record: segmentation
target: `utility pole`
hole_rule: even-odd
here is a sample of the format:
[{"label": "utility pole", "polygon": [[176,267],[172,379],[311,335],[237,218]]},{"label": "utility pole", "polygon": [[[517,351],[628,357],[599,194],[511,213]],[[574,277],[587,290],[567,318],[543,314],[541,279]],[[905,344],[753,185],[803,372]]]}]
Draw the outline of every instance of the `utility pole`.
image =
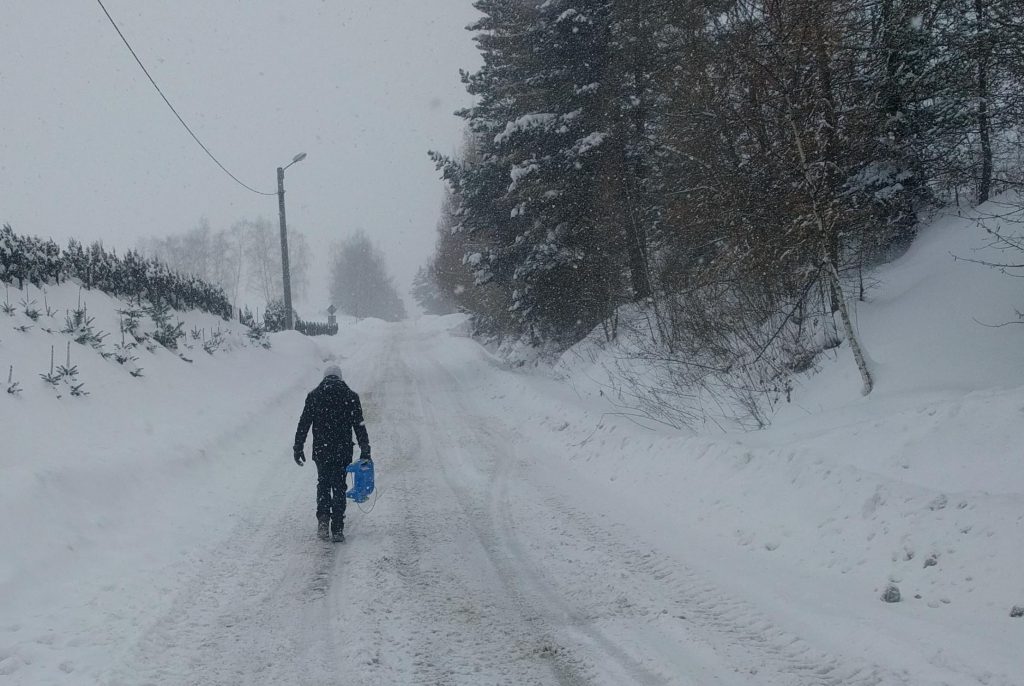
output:
[{"label": "utility pole", "polygon": [[277,168],[278,191],[282,260],[283,292],[286,322],[286,330],[294,329],[293,313],[291,295],[289,253],[288,249],[284,193],[284,170],[296,163],[305,159],[306,153],[300,153],[293,158],[292,162],[285,166]]},{"label": "utility pole", "polygon": [[284,195],[284,167],[278,167],[277,171],[281,246],[282,256],[283,290],[285,313],[285,325],[287,331],[294,328],[291,296],[289,254],[287,238],[286,219]]}]

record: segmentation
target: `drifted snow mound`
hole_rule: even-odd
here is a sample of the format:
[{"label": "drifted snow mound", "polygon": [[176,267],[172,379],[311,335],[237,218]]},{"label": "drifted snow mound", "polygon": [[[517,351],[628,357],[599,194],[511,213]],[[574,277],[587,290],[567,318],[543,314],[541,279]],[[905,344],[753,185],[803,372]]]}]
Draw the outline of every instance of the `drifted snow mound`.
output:
[{"label": "drifted snow mound", "polygon": [[415,330],[424,333],[447,333],[460,336],[470,336],[472,332],[472,326],[468,315],[462,314],[451,314],[447,315],[423,315],[415,320]]},{"label": "drifted snow mound", "polygon": [[[218,456],[197,451],[199,438],[221,435],[243,425],[253,413],[296,385],[296,380],[316,373],[323,356],[316,341],[291,332],[273,335],[271,349],[249,340],[246,327],[203,312],[169,312],[172,323],[182,322],[185,335],[174,352],[146,337],[156,329],[148,316],[139,317],[139,343],[119,330],[129,304],[97,291],[85,291],[72,282],[43,289],[0,287],[0,306],[8,302],[14,307],[0,312],[0,546],[0,594],[15,577],[29,578],[51,564],[62,563],[103,536],[127,512],[145,512],[154,495],[169,488],[176,476]],[[96,342],[75,343],[76,334],[62,333],[75,309],[84,309]],[[75,375],[52,386],[40,377],[51,371],[51,348],[56,376],[61,366],[75,368]],[[74,385],[80,386],[80,394],[71,394]],[[35,319],[28,311],[40,311]]]},{"label": "drifted snow mound", "polygon": [[[937,390],[963,391],[1016,387],[1024,384],[1024,369],[1019,352],[1024,338],[1024,324],[1017,324],[1017,311],[1024,311],[1024,289],[1019,279],[978,262],[1023,263],[1024,255],[1000,249],[989,229],[1008,235],[1024,235],[1024,217],[1015,198],[1004,196],[1003,201],[991,201],[976,209],[943,216],[922,231],[903,257],[881,268],[871,276],[878,283],[858,309],[858,330],[873,362],[880,395]],[[827,406],[843,402],[820,387],[845,382],[836,373],[832,371],[829,384],[809,383],[801,399]],[[848,351],[843,349],[837,366],[848,366]]]}]

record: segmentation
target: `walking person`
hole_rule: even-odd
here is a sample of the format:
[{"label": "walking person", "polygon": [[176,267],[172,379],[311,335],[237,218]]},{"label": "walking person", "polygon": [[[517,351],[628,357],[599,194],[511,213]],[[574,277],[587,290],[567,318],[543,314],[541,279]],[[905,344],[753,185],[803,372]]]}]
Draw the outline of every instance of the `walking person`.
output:
[{"label": "walking person", "polygon": [[318,524],[318,537],[344,543],[344,519],[346,503],[346,469],[353,460],[353,432],[360,448],[360,460],[371,460],[371,450],[359,397],[343,380],[341,368],[333,364],[326,367],[322,382],[307,395],[296,433],[293,450],[295,462],[302,467],[306,460],[304,446],[311,426],[313,435],[312,459],[318,470],[316,513]]}]

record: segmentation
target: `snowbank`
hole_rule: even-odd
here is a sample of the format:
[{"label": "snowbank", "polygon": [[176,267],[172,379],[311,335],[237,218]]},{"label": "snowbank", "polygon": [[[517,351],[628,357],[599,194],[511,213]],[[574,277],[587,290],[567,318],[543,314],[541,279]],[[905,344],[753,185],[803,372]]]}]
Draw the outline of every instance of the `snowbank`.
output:
[{"label": "snowbank", "polygon": [[[1009,616],[1012,606],[1024,604],[1024,550],[1020,545],[1024,503],[1024,326],[987,327],[1012,320],[1024,303],[1019,281],[982,266],[953,258],[1006,261],[976,218],[1000,214],[1004,207],[991,202],[969,216],[944,216],[925,229],[905,256],[873,274],[878,284],[858,310],[857,325],[877,375],[875,391],[865,399],[848,347],[842,346],[812,375],[801,378],[790,403],[781,407],[772,426],[760,432],[695,433],[672,430],[607,402],[604,373],[617,351],[567,353],[560,366],[565,384],[520,374],[499,390],[484,383],[478,391],[515,413],[538,454],[563,453],[565,461],[536,463],[552,482],[574,484],[567,492],[576,506],[595,511],[610,508],[622,524],[715,578],[729,592],[787,619],[794,628],[872,661],[903,666],[918,684],[959,672],[971,682],[1018,683],[1024,622]],[[903,602],[893,606],[878,599],[889,582],[900,587]],[[474,363],[482,368],[496,363],[481,350]]]},{"label": "snowbank", "polygon": [[[5,391],[8,368],[13,364],[13,380],[21,386],[20,394],[0,393],[0,551],[0,596],[13,591],[15,579],[31,578],[68,564],[99,541],[125,517],[141,518],[160,506],[160,498],[203,464],[223,459],[223,455],[205,449],[213,437],[230,436],[283,394],[292,393],[321,366],[324,355],[317,341],[291,332],[273,335],[270,350],[247,341],[244,327],[198,311],[172,315],[184,323],[185,336],[177,354],[159,345],[140,345],[130,353],[139,359],[122,365],[90,346],[70,342],[70,363],[78,369],[77,381],[88,395],[74,397],[65,382],[52,389],[39,375],[50,372],[51,345],[58,365],[67,364],[69,336],[61,333],[67,312],[84,304],[96,330],[108,333],[100,349],[109,353],[121,342],[119,310],[127,305],[100,292],[80,290],[75,284],[46,288],[45,299],[54,316],[44,311],[44,293],[30,286],[27,293],[8,286],[9,301],[17,308],[14,314],[0,313],[0,363]],[[18,302],[36,300],[42,315],[32,322]],[[218,332],[224,342],[210,354],[202,345]],[[152,331],[153,323],[143,317],[139,332]]]},{"label": "snowbank", "polygon": [[[337,361],[354,387],[361,390],[380,363],[384,333],[379,323],[342,320],[338,336],[309,338],[293,332],[273,333],[269,350],[247,339],[246,328],[198,313],[178,313],[187,334],[177,354],[159,346],[140,345],[133,353],[139,360],[122,365],[87,345],[71,344],[71,361],[88,396],[72,396],[63,380],[54,390],[38,376],[49,371],[50,345],[57,347],[57,364],[65,364],[68,336],[62,333],[64,310],[78,307],[78,286],[48,288],[46,301],[56,313],[32,322],[19,307],[12,316],[0,311],[0,365],[12,364],[21,393],[0,392],[0,623],[0,681],[13,678],[13,683],[135,683],[135,677],[112,677],[110,672],[140,643],[159,634],[156,617],[173,612],[176,590],[209,561],[238,564],[222,551],[226,540],[242,551],[275,549],[275,537],[259,528],[269,515],[301,510],[302,521],[287,521],[288,531],[310,530],[314,469],[298,470],[290,457],[293,434],[306,392],[318,382],[326,360]],[[101,294],[82,292],[95,328],[109,332],[102,350],[109,352],[120,340],[118,311],[126,305]],[[210,353],[201,345],[219,330],[223,343]],[[154,323],[143,317],[138,331],[151,332]],[[246,579],[246,572],[228,571],[230,580]],[[208,579],[192,579],[195,587],[205,587]],[[25,297],[11,288],[12,303]],[[163,675],[168,683],[183,683],[173,675]],[[35,289],[28,296],[43,301]],[[141,366],[142,376],[129,373]]]}]

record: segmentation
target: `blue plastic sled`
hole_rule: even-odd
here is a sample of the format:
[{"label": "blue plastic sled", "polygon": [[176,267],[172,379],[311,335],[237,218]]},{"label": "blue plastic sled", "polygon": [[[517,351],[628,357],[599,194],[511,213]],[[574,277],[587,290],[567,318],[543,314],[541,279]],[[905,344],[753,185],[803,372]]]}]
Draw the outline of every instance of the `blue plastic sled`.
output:
[{"label": "blue plastic sled", "polygon": [[345,470],[354,475],[353,484],[352,488],[346,492],[346,497],[358,503],[364,503],[374,491],[374,469],[372,460],[359,460],[349,465]]}]

